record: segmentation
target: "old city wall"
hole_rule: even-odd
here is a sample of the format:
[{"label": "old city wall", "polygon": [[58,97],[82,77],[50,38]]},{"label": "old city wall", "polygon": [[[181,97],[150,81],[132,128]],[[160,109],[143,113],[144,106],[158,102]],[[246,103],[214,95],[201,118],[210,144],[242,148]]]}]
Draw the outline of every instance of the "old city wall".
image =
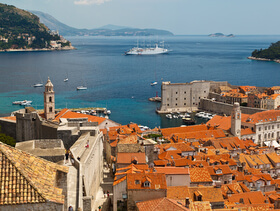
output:
[{"label": "old city wall", "polygon": [[1,134],[2,133],[3,133],[14,138],[15,140],[16,138],[16,122],[4,119],[0,119]]},{"label": "old city wall", "polygon": [[0,210],[7,211],[17,211],[30,210],[47,211],[63,211],[63,204],[59,204],[50,202],[45,202],[47,203],[36,203],[32,204],[30,203],[26,204],[12,205],[1,205],[1,206]]},{"label": "old city wall", "polygon": [[[232,104],[228,104],[220,102],[209,100],[211,99],[201,99],[200,108],[202,110],[203,110],[215,113],[221,115],[231,115],[231,113],[233,106]],[[265,111],[265,109],[254,108],[248,107],[246,107],[240,106],[242,113],[249,114],[253,114],[258,112]]]}]

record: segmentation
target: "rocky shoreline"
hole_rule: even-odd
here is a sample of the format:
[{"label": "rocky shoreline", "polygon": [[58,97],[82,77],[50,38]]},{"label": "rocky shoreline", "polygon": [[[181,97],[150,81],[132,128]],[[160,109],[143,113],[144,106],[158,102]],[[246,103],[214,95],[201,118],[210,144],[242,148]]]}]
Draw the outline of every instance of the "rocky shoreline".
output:
[{"label": "rocky shoreline", "polygon": [[53,51],[68,50],[76,50],[76,48],[72,46],[65,46],[67,47],[57,48],[50,48],[34,49],[10,49],[0,50],[0,52],[26,52],[41,51]]},{"label": "rocky shoreline", "polygon": [[253,57],[249,56],[251,57],[247,57],[248,59],[262,61],[273,61],[277,63],[280,63],[280,59],[270,60],[272,59],[261,58]]}]

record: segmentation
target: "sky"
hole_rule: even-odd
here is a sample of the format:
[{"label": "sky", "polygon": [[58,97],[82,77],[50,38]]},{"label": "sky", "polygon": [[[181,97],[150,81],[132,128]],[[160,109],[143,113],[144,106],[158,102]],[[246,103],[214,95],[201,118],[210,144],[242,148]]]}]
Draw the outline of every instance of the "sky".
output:
[{"label": "sky", "polygon": [[226,34],[245,35],[280,35],[279,19],[280,15],[279,11],[280,5],[280,0],[184,0],[0,0],[1,3],[15,6],[21,9],[30,10],[35,10],[48,13],[61,22],[71,27],[92,29],[109,24],[139,28],[152,28],[168,30],[177,35],[205,35],[218,32]]}]

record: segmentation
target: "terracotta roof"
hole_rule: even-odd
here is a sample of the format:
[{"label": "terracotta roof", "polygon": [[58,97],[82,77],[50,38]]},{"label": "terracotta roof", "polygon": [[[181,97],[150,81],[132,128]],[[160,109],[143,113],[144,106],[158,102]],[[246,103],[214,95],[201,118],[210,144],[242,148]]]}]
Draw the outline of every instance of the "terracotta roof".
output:
[{"label": "terracotta roof", "polygon": [[194,200],[195,202],[195,194],[196,192],[202,195],[202,201],[217,202],[222,202],[224,201],[222,193],[221,188],[216,188],[212,186],[200,186],[198,187],[190,187],[188,188],[190,200],[191,198],[193,202]]},{"label": "terracotta roof", "polygon": [[267,153],[266,156],[271,160],[276,163],[280,163],[280,156],[275,153]]},{"label": "terracotta roof", "polygon": [[189,175],[190,173],[189,174],[189,170],[188,168],[176,167],[155,167],[156,172],[159,173],[163,173],[167,175],[175,175],[173,174],[180,175]]},{"label": "terracotta roof", "polygon": [[189,194],[188,188],[189,189],[187,186],[168,186],[167,189],[167,197],[175,200],[181,200],[183,199],[184,201],[186,197],[190,197]]},{"label": "terracotta roof", "polygon": [[57,170],[68,173],[68,167],[61,166],[38,157],[32,155],[23,151],[13,148],[0,142],[0,183],[2,184],[2,188],[0,194],[0,205],[7,204],[39,203],[44,202],[51,201],[57,203],[64,204],[64,196],[62,193],[62,189],[56,187]]},{"label": "terracotta roof", "polygon": [[[208,166],[206,167],[208,171],[210,174],[211,175],[221,175],[232,174],[232,172],[228,165],[217,165],[213,166]],[[221,174],[217,173],[217,170],[221,170],[222,173]]]},{"label": "terracotta roof", "polygon": [[[139,173],[135,174],[131,173],[133,174],[127,174],[127,188],[128,190],[133,189],[152,189],[156,190],[161,189],[167,189],[165,173]],[[147,181],[149,181],[150,185],[149,187],[144,187],[144,185],[143,184]]]},{"label": "terracotta roof", "polygon": [[260,204],[265,203],[265,198],[262,193],[261,191],[256,191],[252,192],[248,192],[244,193],[234,194],[228,197],[228,201],[231,202],[238,202],[239,204],[241,197],[243,200],[245,205],[246,204]]},{"label": "terracotta roof", "polygon": [[189,145],[191,144],[187,143],[167,143],[169,144],[164,144],[158,145],[156,146],[160,149],[160,153],[165,152],[163,151],[172,150],[170,149],[174,148],[181,151],[182,152],[196,151]]},{"label": "terracotta roof", "polygon": [[178,203],[178,202],[168,198],[158,198],[160,199],[155,199],[147,201],[137,202],[136,205],[139,211],[173,211],[171,210],[185,211],[190,210]]},{"label": "terracotta roof", "polygon": [[116,180],[113,182],[113,186],[114,186],[126,180],[127,177],[125,175],[124,177],[120,178],[122,179]]},{"label": "terracotta roof", "polygon": [[190,177],[191,183],[204,182],[212,182],[212,179],[209,173],[206,168],[191,168],[189,169],[190,171]]},{"label": "terracotta roof", "polygon": [[166,151],[158,155],[158,159],[163,160],[169,160],[178,159],[182,157],[178,154],[181,154],[181,151],[179,150],[173,150],[171,151]]},{"label": "terracotta roof", "polygon": [[247,119],[246,122],[249,123],[254,124],[264,122],[276,121],[278,116],[280,116],[280,110],[270,110],[266,111],[260,112],[250,115]]},{"label": "terracotta roof", "polygon": [[59,121],[60,118],[72,119],[79,118],[87,118],[88,120],[88,122],[98,122],[98,124],[101,124],[104,120],[105,122],[106,118],[94,116],[80,113],[70,111],[69,109],[62,109],[56,116],[54,120],[52,121]]},{"label": "terracotta roof", "polygon": [[273,94],[269,96],[268,99],[270,99],[275,100],[278,96],[279,98],[280,94]]},{"label": "terracotta roof", "polygon": [[165,160],[154,160],[155,167],[156,166],[166,166],[169,161]]},{"label": "terracotta roof", "polygon": [[239,86],[239,88],[245,92],[249,92],[257,89],[256,86]]},{"label": "terracotta roof", "polygon": [[167,128],[161,129],[162,135],[165,136],[170,136],[171,134],[178,133],[196,132],[198,131],[207,130],[207,126],[205,125],[195,125],[195,126],[179,127]]},{"label": "terracotta roof", "polygon": [[14,121],[16,121],[16,116],[9,116],[7,117],[1,117],[0,119],[4,119]]},{"label": "terracotta roof", "polygon": [[241,129],[241,136],[246,135],[255,134],[255,132],[254,132],[249,128],[244,128],[246,129]]},{"label": "terracotta roof", "polygon": [[139,136],[135,135],[130,135],[128,136],[123,137],[125,138],[120,138],[119,142],[117,143],[122,144],[136,144],[138,143],[138,139],[137,137]]},{"label": "terracotta roof", "polygon": [[145,153],[117,153],[117,163],[120,164],[131,164],[134,159],[136,159],[139,164],[146,164],[146,160]]},{"label": "terracotta roof", "polygon": [[227,196],[228,193],[235,194],[247,192],[251,192],[250,191],[247,187],[247,186],[242,183],[234,183],[230,184],[226,184],[222,185],[221,189],[224,196]]}]

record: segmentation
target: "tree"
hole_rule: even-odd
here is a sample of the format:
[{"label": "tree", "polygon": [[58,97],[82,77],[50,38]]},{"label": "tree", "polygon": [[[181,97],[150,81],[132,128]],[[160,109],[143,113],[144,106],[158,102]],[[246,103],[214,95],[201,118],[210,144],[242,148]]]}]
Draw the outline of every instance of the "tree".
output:
[{"label": "tree", "polygon": [[1,133],[1,125],[0,127],[0,140],[1,142],[11,146],[14,147],[15,147],[16,143],[15,139],[11,137],[6,135],[7,134]]}]

